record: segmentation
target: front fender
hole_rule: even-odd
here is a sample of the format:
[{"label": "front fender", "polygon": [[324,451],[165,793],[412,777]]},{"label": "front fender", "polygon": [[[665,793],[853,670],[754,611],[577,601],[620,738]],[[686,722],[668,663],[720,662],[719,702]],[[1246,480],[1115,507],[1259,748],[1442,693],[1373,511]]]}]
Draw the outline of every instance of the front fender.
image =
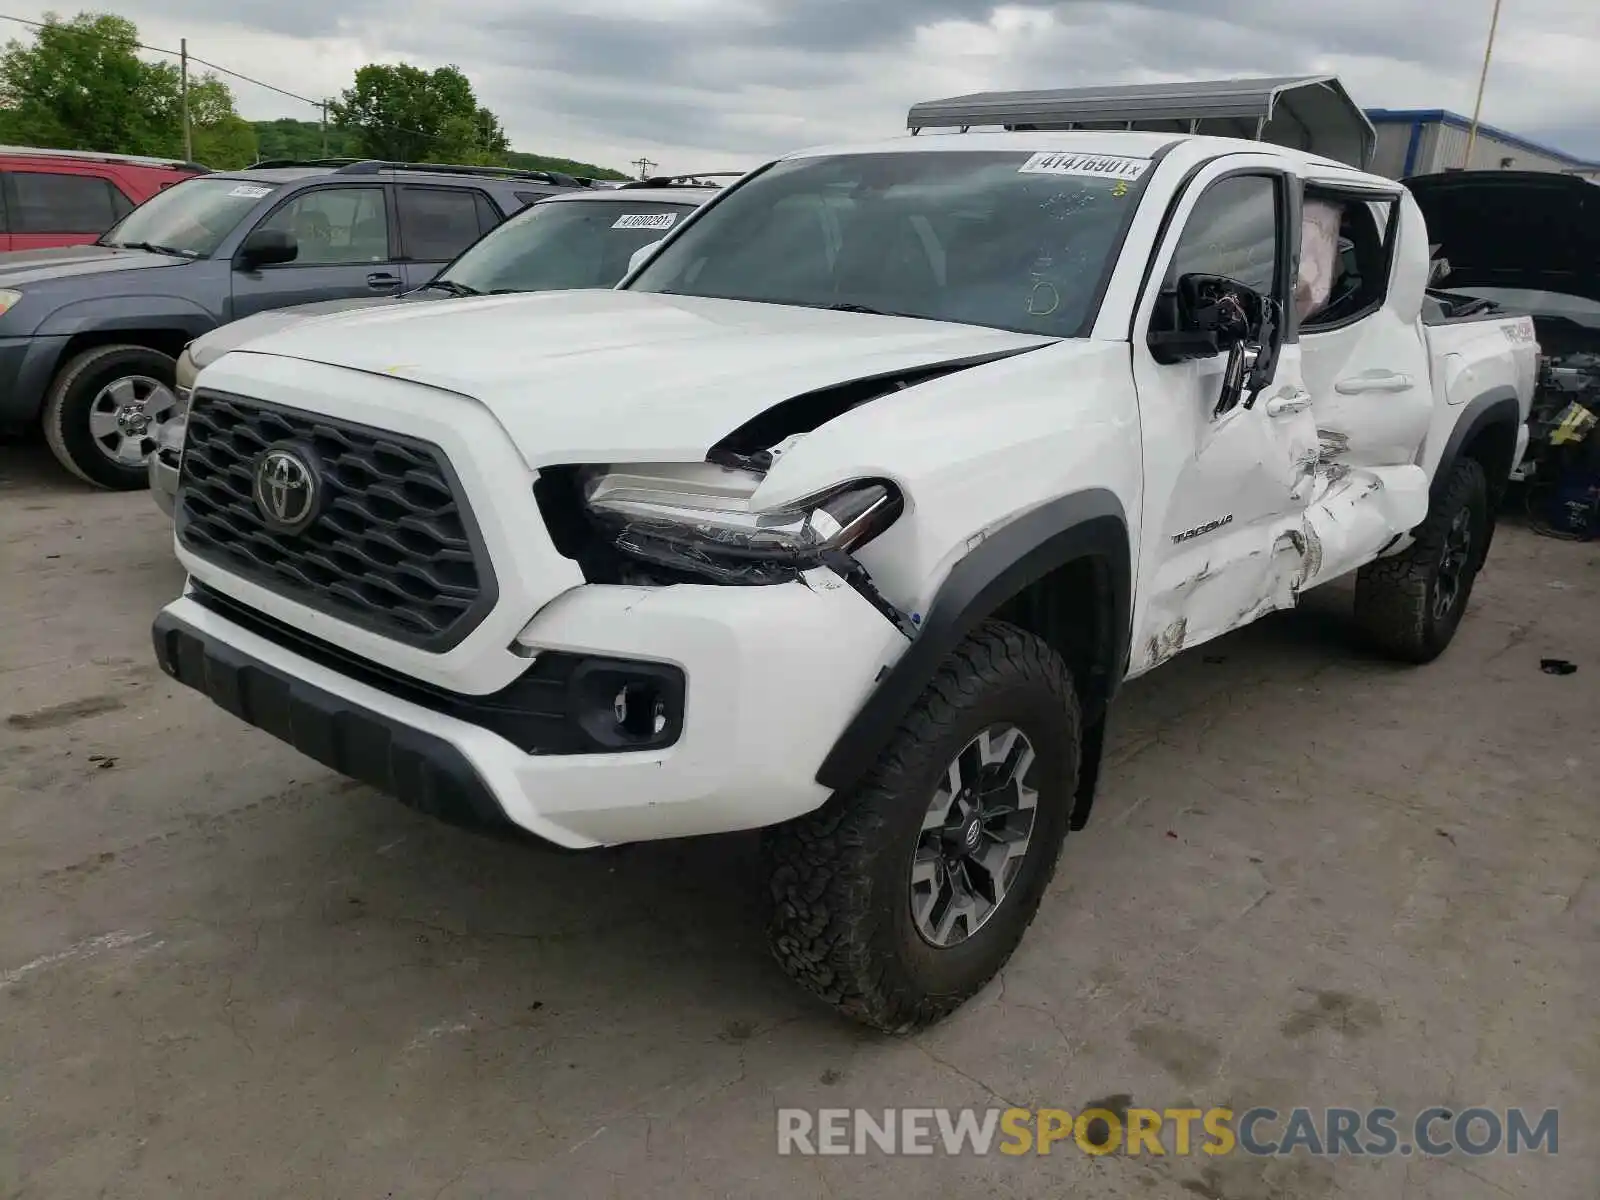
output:
[{"label": "front fender", "polygon": [[[1132,592],[1131,540],[1125,511],[1114,492],[1092,488],[1048,502],[993,532],[954,565],[933,599],[917,637],[884,676],[837,741],[817,772],[816,781],[837,792],[854,786],[878,760],[897,727],[946,658],[973,629],[1011,597],[1058,568],[1087,557],[1103,563],[1109,583],[1108,634],[1097,649],[1097,708],[1102,709],[1125,671],[1130,635]],[[1084,714],[1091,723],[1098,721],[1101,710]]]}]

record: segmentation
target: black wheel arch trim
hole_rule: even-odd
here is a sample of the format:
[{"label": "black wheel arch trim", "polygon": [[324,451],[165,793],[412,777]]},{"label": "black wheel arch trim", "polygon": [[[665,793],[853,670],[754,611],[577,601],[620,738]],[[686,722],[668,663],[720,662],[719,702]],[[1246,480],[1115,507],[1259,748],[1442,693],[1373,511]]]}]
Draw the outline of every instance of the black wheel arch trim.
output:
[{"label": "black wheel arch trim", "polygon": [[[1510,425],[1514,438],[1517,428],[1522,422],[1521,405],[1515,388],[1509,385],[1500,385],[1481,394],[1466,403],[1449,436],[1430,485],[1430,498],[1435,501],[1441,496],[1454,466],[1464,449],[1474,437],[1493,425]],[[1489,480],[1492,489],[1503,488],[1507,480]]]},{"label": "black wheel arch trim", "polygon": [[1119,499],[1107,489],[1090,489],[1048,502],[992,532],[953,567],[928,609],[916,638],[884,675],[832,747],[814,778],[834,792],[855,786],[877,760],[897,727],[950,652],[980,623],[1021,590],[1063,566],[1086,558],[1104,562],[1109,584],[1108,636],[1101,638],[1091,679],[1079,680],[1086,726],[1098,722],[1126,671],[1131,637],[1132,561],[1127,516]]}]

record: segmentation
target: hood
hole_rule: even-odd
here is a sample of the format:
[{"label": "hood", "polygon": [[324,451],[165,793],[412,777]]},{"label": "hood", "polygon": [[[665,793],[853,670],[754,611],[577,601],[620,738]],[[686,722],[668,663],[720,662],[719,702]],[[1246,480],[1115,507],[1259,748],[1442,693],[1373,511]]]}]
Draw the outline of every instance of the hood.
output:
[{"label": "hood", "polygon": [[415,292],[401,296],[349,297],[261,312],[224,325],[194,340],[188,348],[197,368],[202,368],[222,355],[256,339],[309,319],[360,309],[447,298],[447,293],[434,291],[425,293]]},{"label": "hood", "polygon": [[477,399],[499,419],[532,467],[559,463],[699,461],[723,436],[786,399],[853,381],[1050,344],[1053,339],[965,325],[757,303],[595,289],[461,300],[438,305],[397,306],[301,323],[252,343],[239,354],[270,354],[398,377]]},{"label": "hood", "polygon": [[0,288],[9,288],[73,277],[179,265],[192,260],[142,251],[94,245],[82,245],[0,253]]},{"label": "hood", "polygon": [[1477,285],[1555,292],[1600,301],[1600,186],[1577,176],[1533,172],[1461,171],[1412,178],[1404,181],[1425,217],[1430,241],[1452,269],[1437,285],[1444,290]]}]

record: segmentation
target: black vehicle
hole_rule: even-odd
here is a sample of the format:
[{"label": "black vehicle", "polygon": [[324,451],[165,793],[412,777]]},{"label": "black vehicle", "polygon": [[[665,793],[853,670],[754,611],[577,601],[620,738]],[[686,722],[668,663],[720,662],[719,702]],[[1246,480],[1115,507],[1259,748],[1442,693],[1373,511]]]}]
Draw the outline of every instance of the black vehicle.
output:
[{"label": "black vehicle", "polygon": [[1436,312],[1462,317],[1475,313],[1524,312],[1532,317],[1541,352],[1539,381],[1529,422],[1529,447],[1514,479],[1553,475],[1551,448],[1563,440],[1557,430],[1570,421],[1574,405],[1600,416],[1600,185],[1578,176],[1542,172],[1455,171],[1405,180],[1426,220],[1431,242],[1437,247],[1435,290],[1429,295]]},{"label": "black vehicle", "polygon": [[20,431],[40,422],[55,457],[76,475],[99,486],[126,490],[147,485],[146,458],[155,449],[162,424],[180,410],[173,390],[175,362],[186,343],[220,325],[261,311],[325,299],[393,296],[420,286],[477,239],[532,202],[585,187],[586,181],[553,173],[367,160],[320,160],[313,162],[273,161],[239,171],[213,173],[174,184],[128,214],[92,245],[0,254],[0,431]]}]

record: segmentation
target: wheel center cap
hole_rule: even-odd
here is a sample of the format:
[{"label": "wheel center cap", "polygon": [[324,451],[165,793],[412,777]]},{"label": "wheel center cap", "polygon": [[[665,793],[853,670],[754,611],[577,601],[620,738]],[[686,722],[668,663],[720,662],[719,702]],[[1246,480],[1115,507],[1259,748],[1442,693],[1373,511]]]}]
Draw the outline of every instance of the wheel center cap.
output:
[{"label": "wheel center cap", "polygon": [[139,406],[127,406],[118,411],[117,416],[118,423],[125,433],[132,436],[143,436],[149,428],[150,418]]},{"label": "wheel center cap", "polygon": [[966,826],[962,836],[962,847],[969,854],[977,849],[981,841],[983,832],[981,823],[977,818],[973,818]]}]

